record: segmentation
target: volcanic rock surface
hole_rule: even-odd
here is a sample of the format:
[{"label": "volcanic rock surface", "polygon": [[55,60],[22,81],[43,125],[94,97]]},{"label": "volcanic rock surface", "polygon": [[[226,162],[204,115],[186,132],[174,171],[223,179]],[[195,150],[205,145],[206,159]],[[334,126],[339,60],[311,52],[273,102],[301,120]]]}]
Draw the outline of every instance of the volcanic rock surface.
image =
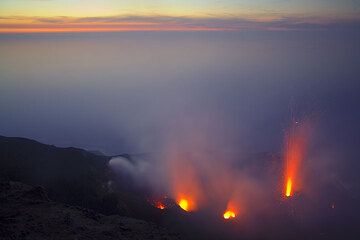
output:
[{"label": "volcanic rock surface", "polygon": [[18,182],[4,181],[0,183],[0,239],[5,240],[30,239],[75,239],[79,240],[86,239],[102,239],[107,240],[118,239],[180,239],[176,235],[167,233],[164,229],[158,227],[154,224],[144,221],[116,215],[106,216],[84,208],[59,203],[49,200],[45,190],[41,187],[34,187]]}]

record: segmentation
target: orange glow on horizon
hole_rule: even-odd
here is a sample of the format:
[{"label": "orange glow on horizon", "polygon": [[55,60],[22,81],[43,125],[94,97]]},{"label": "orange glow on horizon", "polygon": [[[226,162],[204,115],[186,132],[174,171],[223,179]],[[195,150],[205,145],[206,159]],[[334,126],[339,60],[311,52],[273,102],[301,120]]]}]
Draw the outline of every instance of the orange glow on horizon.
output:
[{"label": "orange glow on horizon", "polygon": [[129,23],[114,24],[108,25],[110,24],[60,24],[56,25],[52,24],[48,25],[44,24],[0,24],[0,33],[46,33],[87,32],[119,32],[142,31],[231,31],[232,29],[227,28],[213,27],[193,26],[171,25],[148,22],[136,23],[129,22]]}]

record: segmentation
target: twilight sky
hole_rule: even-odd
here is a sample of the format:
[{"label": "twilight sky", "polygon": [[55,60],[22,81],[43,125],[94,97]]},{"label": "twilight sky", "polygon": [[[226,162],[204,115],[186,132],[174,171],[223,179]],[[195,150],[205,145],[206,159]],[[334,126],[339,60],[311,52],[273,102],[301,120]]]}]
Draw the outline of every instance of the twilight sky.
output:
[{"label": "twilight sky", "polygon": [[331,25],[342,25],[359,26],[360,1],[356,0],[261,0],[257,1],[247,0],[162,0],[139,0],[135,1],[101,0],[1,0],[0,5],[0,32],[50,32],[105,31],[159,30],[255,30],[288,30],[319,27]]}]

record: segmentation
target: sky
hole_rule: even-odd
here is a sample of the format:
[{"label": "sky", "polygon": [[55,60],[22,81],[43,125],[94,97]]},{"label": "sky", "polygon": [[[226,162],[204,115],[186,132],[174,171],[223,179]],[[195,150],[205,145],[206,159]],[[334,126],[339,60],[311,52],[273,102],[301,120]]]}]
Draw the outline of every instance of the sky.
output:
[{"label": "sky", "polygon": [[343,24],[353,26],[358,26],[360,7],[360,1],[356,0],[261,0],[257,1],[247,0],[161,0],[133,0],[129,1],[107,0],[1,0],[0,5],[0,32],[55,32],[100,31],[167,30],[173,31],[182,30],[192,31],[209,30],[246,30],[250,29],[283,30],[314,27],[326,25]]}]

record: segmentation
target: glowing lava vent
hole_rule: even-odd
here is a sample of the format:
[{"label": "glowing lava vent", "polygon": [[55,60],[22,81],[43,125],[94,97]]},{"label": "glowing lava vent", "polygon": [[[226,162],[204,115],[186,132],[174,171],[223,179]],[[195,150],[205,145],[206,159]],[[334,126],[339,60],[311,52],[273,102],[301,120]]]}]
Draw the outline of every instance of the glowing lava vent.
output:
[{"label": "glowing lava vent", "polygon": [[188,211],[189,211],[189,201],[187,199],[181,198],[178,202],[178,204],[183,210]]},{"label": "glowing lava vent", "polygon": [[292,182],[291,178],[288,178],[286,185],[286,189],[285,194],[286,197],[290,197],[292,194]]},{"label": "glowing lava vent", "polygon": [[234,212],[230,210],[226,210],[224,214],[223,215],[224,220],[225,219],[229,219],[237,217],[236,216],[235,212]]},{"label": "glowing lava vent", "polygon": [[166,208],[165,204],[164,204],[161,202],[156,202],[155,205],[155,207],[162,210]]}]

